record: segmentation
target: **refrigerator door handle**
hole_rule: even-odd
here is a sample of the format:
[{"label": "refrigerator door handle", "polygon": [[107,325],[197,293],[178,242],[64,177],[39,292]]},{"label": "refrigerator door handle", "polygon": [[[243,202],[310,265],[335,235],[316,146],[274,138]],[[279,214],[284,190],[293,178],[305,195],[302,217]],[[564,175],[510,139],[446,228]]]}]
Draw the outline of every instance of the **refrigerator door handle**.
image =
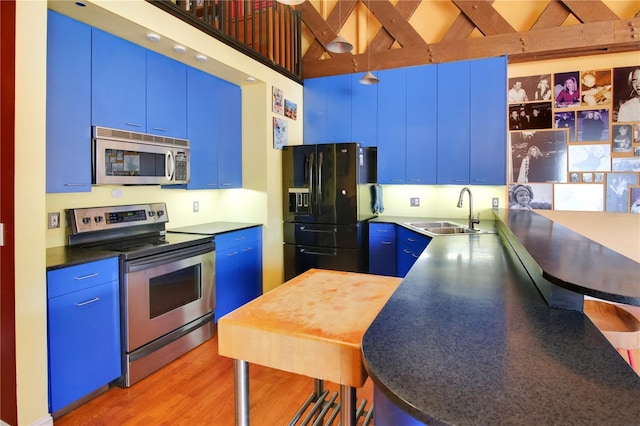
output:
[{"label": "refrigerator door handle", "polygon": [[312,152],[309,156],[307,164],[307,172],[309,187],[309,213],[314,214],[315,199],[314,192],[314,177],[313,173],[314,165],[314,155]]},{"label": "refrigerator door handle", "polygon": [[336,256],[337,255],[336,251],[332,251],[331,253],[321,252],[314,251],[305,249],[303,248],[299,248],[300,252],[302,253],[314,255],[332,256]]},{"label": "refrigerator door handle", "polygon": [[300,226],[299,230],[305,232],[324,233],[332,233],[332,234],[337,232],[337,228],[335,228],[335,227],[330,230],[316,229],[307,229],[306,226]]},{"label": "refrigerator door handle", "polygon": [[323,154],[321,151],[318,156],[319,156],[318,161],[317,186],[317,198],[318,214],[321,214],[321,207],[323,200],[322,190],[323,174]]}]

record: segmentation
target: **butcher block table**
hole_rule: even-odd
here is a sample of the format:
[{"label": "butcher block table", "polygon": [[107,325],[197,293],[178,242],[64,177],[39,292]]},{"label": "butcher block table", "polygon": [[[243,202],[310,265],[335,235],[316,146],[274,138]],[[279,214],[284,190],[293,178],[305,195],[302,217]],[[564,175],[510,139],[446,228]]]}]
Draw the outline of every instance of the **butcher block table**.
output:
[{"label": "butcher block table", "polygon": [[400,283],[400,278],[349,272],[311,269],[222,317],[218,322],[219,354],[234,359],[235,401],[236,425],[249,425],[249,399],[248,362],[314,378],[316,397],[322,390],[322,381],[326,380],[340,385],[340,419],[343,426],[356,424],[356,388],[362,387],[368,377],[362,361],[361,343],[364,333]]}]

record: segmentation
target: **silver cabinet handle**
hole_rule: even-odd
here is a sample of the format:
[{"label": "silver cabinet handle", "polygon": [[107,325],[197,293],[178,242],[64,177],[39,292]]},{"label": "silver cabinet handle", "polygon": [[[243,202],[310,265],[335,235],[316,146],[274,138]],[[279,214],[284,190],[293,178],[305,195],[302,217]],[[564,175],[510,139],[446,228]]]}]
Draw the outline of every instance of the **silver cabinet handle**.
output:
[{"label": "silver cabinet handle", "polygon": [[93,303],[97,302],[101,299],[99,297],[95,297],[92,299],[88,300],[84,302],[76,303],[75,305],[79,307],[87,305]]},{"label": "silver cabinet handle", "polygon": [[137,123],[127,122],[125,122],[126,125],[136,127],[142,127],[142,125]]},{"label": "silver cabinet handle", "polygon": [[73,279],[80,281],[78,280],[82,280],[95,277],[99,275],[98,273],[92,273],[90,274],[78,277],[76,277]]}]

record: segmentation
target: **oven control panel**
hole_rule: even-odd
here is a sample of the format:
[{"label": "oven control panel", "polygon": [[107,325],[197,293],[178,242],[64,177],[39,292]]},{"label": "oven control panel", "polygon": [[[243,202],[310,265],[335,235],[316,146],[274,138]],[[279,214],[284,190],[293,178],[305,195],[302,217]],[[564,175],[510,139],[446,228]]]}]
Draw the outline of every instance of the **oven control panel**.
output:
[{"label": "oven control panel", "polygon": [[70,229],[70,233],[74,235],[87,232],[99,231],[159,223],[164,223],[168,222],[168,217],[165,203],[151,203],[146,204],[114,206],[71,209],[67,209],[67,218]]}]

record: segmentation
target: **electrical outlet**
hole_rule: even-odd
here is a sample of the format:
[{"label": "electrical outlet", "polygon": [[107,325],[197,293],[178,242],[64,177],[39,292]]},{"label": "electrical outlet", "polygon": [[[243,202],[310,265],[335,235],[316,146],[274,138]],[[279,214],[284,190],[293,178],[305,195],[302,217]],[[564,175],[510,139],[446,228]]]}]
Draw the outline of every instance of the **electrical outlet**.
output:
[{"label": "electrical outlet", "polygon": [[51,212],[49,213],[48,214],[48,229],[55,229],[60,227],[60,213],[58,212]]},{"label": "electrical outlet", "polygon": [[198,201],[194,201],[193,204],[193,212],[199,212],[199,203]]},{"label": "electrical outlet", "polygon": [[421,206],[420,205],[420,199],[417,197],[411,197],[410,200],[410,206],[415,207]]},{"label": "electrical outlet", "polygon": [[497,198],[492,198],[492,208],[498,208],[499,206],[499,199]]}]

